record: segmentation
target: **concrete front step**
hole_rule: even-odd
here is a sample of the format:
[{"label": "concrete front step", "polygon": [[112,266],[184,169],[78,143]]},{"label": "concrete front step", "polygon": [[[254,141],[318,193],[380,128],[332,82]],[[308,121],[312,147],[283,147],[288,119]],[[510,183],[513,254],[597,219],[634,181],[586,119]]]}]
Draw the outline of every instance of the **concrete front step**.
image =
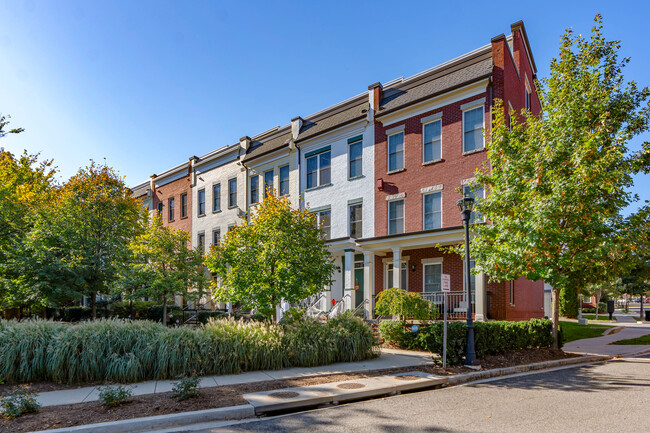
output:
[{"label": "concrete front step", "polygon": [[415,371],[391,375],[315,385],[244,394],[243,396],[255,409],[255,414],[260,414],[299,408],[316,406],[329,403],[338,403],[370,397],[385,395],[392,395],[404,391],[409,391],[443,385],[447,381],[445,377]]}]

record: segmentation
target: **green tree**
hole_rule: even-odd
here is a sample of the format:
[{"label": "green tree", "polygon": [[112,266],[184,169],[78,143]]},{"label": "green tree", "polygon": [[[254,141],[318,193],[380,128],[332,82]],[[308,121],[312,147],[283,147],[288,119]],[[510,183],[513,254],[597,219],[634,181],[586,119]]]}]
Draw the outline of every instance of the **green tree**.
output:
[{"label": "green tree", "polygon": [[335,268],[320,229],[316,227],[314,216],[306,209],[292,209],[289,199],[270,194],[258,205],[256,212],[246,221],[227,234],[223,242],[217,246],[213,246],[206,259],[207,268],[221,277],[221,284],[214,287],[215,298],[222,301],[241,302],[244,306],[255,308],[262,314],[275,317],[275,307],[283,300],[290,303],[295,303],[321,291],[325,285],[331,284],[331,276]]},{"label": "green tree", "polygon": [[[41,206],[49,202],[54,192],[54,177],[56,172],[51,160],[38,161],[38,155],[31,155],[25,152],[19,157],[15,157],[12,153],[0,149],[0,307],[9,308],[29,305],[35,303],[40,303],[41,299],[25,280],[21,265],[25,247],[26,236],[34,222],[34,216]],[[0,132],[5,123],[4,118],[0,122]]]},{"label": "green tree", "polygon": [[23,128],[16,128],[7,130],[6,128],[9,123],[10,123],[9,119],[12,117],[8,115],[1,115],[0,113],[0,138],[4,137],[8,134],[17,134],[25,131],[24,130]]},{"label": "green tree", "polygon": [[153,217],[149,223],[145,232],[134,239],[131,243],[130,248],[134,258],[132,265],[132,271],[122,274],[128,279],[127,284],[135,288],[134,294],[138,296],[146,296],[161,300],[163,304],[163,323],[167,324],[167,303],[172,296],[177,295],[197,299],[205,295],[210,284],[203,265],[203,253],[198,249],[192,249],[189,245],[189,234],[185,231],[163,226],[160,217]]},{"label": "green tree", "polygon": [[[634,82],[625,83],[622,72],[629,59],[618,60],[619,42],[606,41],[602,33],[601,17],[597,14],[590,38],[574,36],[569,29],[562,38],[559,57],[550,63],[550,76],[538,83],[538,92],[544,112],[539,117],[524,110],[508,126],[502,102],[495,104],[488,155],[490,164],[477,172],[475,183],[485,185],[490,195],[476,207],[491,223],[476,227],[477,236],[474,241],[472,251],[476,260],[476,268],[498,280],[513,279],[523,276],[531,280],[543,280],[553,286],[553,331],[556,347],[559,310],[558,295],[563,288],[576,290],[589,284],[610,281],[620,273],[633,246],[621,211],[635,199],[629,191],[633,173],[643,167],[643,153],[629,153],[627,143],[635,136],[648,130],[650,88],[639,89]],[[645,142],[644,151],[648,156],[650,146]]]},{"label": "green tree", "polygon": [[144,212],[140,203],[134,198],[122,180],[112,168],[92,162],[90,166],[82,169],[58,190],[55,198],[37,213],[34,226],[29,235],[26,267],[35,286],[53,303],[61,299],[78,298],[83,295],[91,298],[93,318],[96,318],[96,299],[98,294],[107,293],[117,276],[121,264],[128,260],[129,242],[141,231]]}]

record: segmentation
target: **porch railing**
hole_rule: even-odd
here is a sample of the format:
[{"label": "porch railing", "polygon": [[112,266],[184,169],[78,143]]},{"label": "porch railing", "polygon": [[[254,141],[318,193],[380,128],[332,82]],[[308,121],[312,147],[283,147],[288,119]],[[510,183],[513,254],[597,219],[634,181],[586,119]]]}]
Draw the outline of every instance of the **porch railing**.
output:
[{"label": "porch railing", "polygon": [[[449,320],[465,320],[467,317],[467,297],[465,292],[461,291],[456,291],[447,293],[447,316]],[[437,306],[438,312],[438,319],[442,319],[444,314],[444,309],[443,292],[423,292],[422,295],[423,299],[427,300]],[[472,307],[474,307],[474,301],[475,299],[474,292],[472,292]]]}]

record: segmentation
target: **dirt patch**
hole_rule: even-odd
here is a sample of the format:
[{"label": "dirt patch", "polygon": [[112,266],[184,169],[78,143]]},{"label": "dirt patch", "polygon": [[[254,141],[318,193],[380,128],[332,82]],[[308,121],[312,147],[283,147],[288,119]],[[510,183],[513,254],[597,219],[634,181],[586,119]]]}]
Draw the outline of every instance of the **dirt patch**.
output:
[{"label": "dirt patch", "polygon": [[[439,375],[448,375],[469,372],[467,368],[460,366],[449,367],[445,369],[432,364],[421,366],[368,371],[361,373],[337,374],[296,379],[274,380],[238,385],[202,388],[200,396],[178,403],[170,397],[170,393],[162,393],[132,397],[129,402],[116,408],[106,409],[96,402],[42,408],[38,413],[26,415],[14,420],[0,419],[0,432],[17,433],[48,429],[63,428],[86,424],[134,418],[247,404],[242,395],[246,393],[320,384],[414,371],[429,373]],[[498,368],[544,361],[570,358],[579,356],[549,349],[529,349],[512,352],[502,355],[488,357],[480,362],[484,369]]]}]

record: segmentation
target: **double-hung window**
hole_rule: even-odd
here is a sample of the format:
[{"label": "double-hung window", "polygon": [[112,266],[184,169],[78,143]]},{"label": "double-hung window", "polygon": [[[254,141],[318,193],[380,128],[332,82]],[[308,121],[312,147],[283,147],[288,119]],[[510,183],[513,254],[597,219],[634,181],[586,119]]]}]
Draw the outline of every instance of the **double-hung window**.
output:
[{"label": "double-hung window", "polygon": [[[407,290],[408,284],[408,271],[406,262],[402,262],[400,268],[400,288]],[[387,271],[386,274],[387,278],[387,282],[386,287],[391,288],[394,286],[393,273],[394,266],[393,263],[388,263],[386,267]]]},{"label": "double-hung window", "polygon": [[198,232],[197,247],[201,253],[204,253],[205,251],[205,234],[204,232],[200,232],[199,234]]},{"label": "double-hung window", "polygon": [[[484,190],[483,186],[474,186],[470,187],[469,185],[463,185],[463,195],[471,197],[475,199],[475,205],[482,199],[484,198]],[[470,224],[483,221],[482,216],[475,211],[472,211],[470,218]]]},{"label": "double-hung window", "polygon": [[441,292],[442,263],[424,263],[423,265],[424,279],[423,292],[431,293],[432,292]]},{"label": "double-hung window", "polygon": [[238,179],[234,178],[228,181],[228,204],[229,208],[232,208],[237,206],[237,180]]},{"label": "double-hung window", "polygon": [[274,188],[274,170],[269,170],[264,173],[264,197],[266,198],[269,194],[273,192]]},{"label": "double-hung window", "polygon": [[315,154],[311,153],[306,154],[307,174],[307,189],[313,188],[330,184],[331,182],[331,151],[328,149]]},{"label": "double-hung window", "polygon": [[198,213],[198,216],[204,216],[205,214],[205,204],[206,206],[205,199],[205,189],[200,189],[198,192],[198,205],[197,209]]},{"label": "double-hung window", "polygon": [[427,163],[439,160],[441,159],[441,134],[442,120],[437,120],[423,125],[423,163]]},{"label": "double-hung window", "polygon": [[388,222],[389,234],[399,234],[404,232],[404,199],[388,201]]},{"label": "double-hung window", "polygon": [[168,221],[172,221],[175,219],[174,210],[174,202],[175,202],[174,198],[169,198],[168,201]]},{"label": "double-hung window", "polygon": [[183,193],[180,197],[181,201],[181,218],[183,218],[187,217],[187,193]]},{"label": "double-hung window", "polygon": [[477,107],[463,111],[463,152],[469,152],[482,149],[484,148],[484,139],[483,135],[484,119],[484,109],[483,104]]},{"label": "double-hung window", "polygon": [[213,229],[212,234],[212,245],[216,246],[217,245],[220,243],[220,230],[218,229]]},{"label": "double-hung window", "polygon": [[284,196],[289,195],[289,165],[286,165],[279,168],[279,195]]},{"label": "double-hung window", "polygon": [[215,184],[212,189],[213,197],[213,212],[219,212],[221,209],[221,185],[219,184]]},{"label": "double-hung window", "polygon": [[362,175],[362,154],[363,148],[362,136],[357,136],[359,137],[354,137],[348,140],[348,158],[349,168],[348,177],[351,179],[359,177]]},{"label": "double-hung window", "polygon": [[157,213],[158,217],[162,217],[163,205],[162,201],[157,204]]},{"label": "double-hung window", "polygon": [[439,228],[442,226],[442,213],[441,209],[442,193],[438,192],[423,195],[423,208],[424,230]]},{"label": "double-hung window", "polygon": [[316,216],[316,222],[317,226],[321,229],[324,239],[330,239],[331,235],[331,209],[328,209],[315,212]]},{"label": "double-hung window", "polygon": [[388,171],[390,172],[403,169],[404,167],[404,131],[399,132],[388,136]]},{"label": "double-hung window", "polygon": [[349,205],[349,236],[353,238],[360,238],[363,236],[362,227],[362,204],[360,203]]},{"label": "double-hung window", "polygon": [[255,175],[250,178],[250,204],[254,204],[259,202],[259,175]]}]

